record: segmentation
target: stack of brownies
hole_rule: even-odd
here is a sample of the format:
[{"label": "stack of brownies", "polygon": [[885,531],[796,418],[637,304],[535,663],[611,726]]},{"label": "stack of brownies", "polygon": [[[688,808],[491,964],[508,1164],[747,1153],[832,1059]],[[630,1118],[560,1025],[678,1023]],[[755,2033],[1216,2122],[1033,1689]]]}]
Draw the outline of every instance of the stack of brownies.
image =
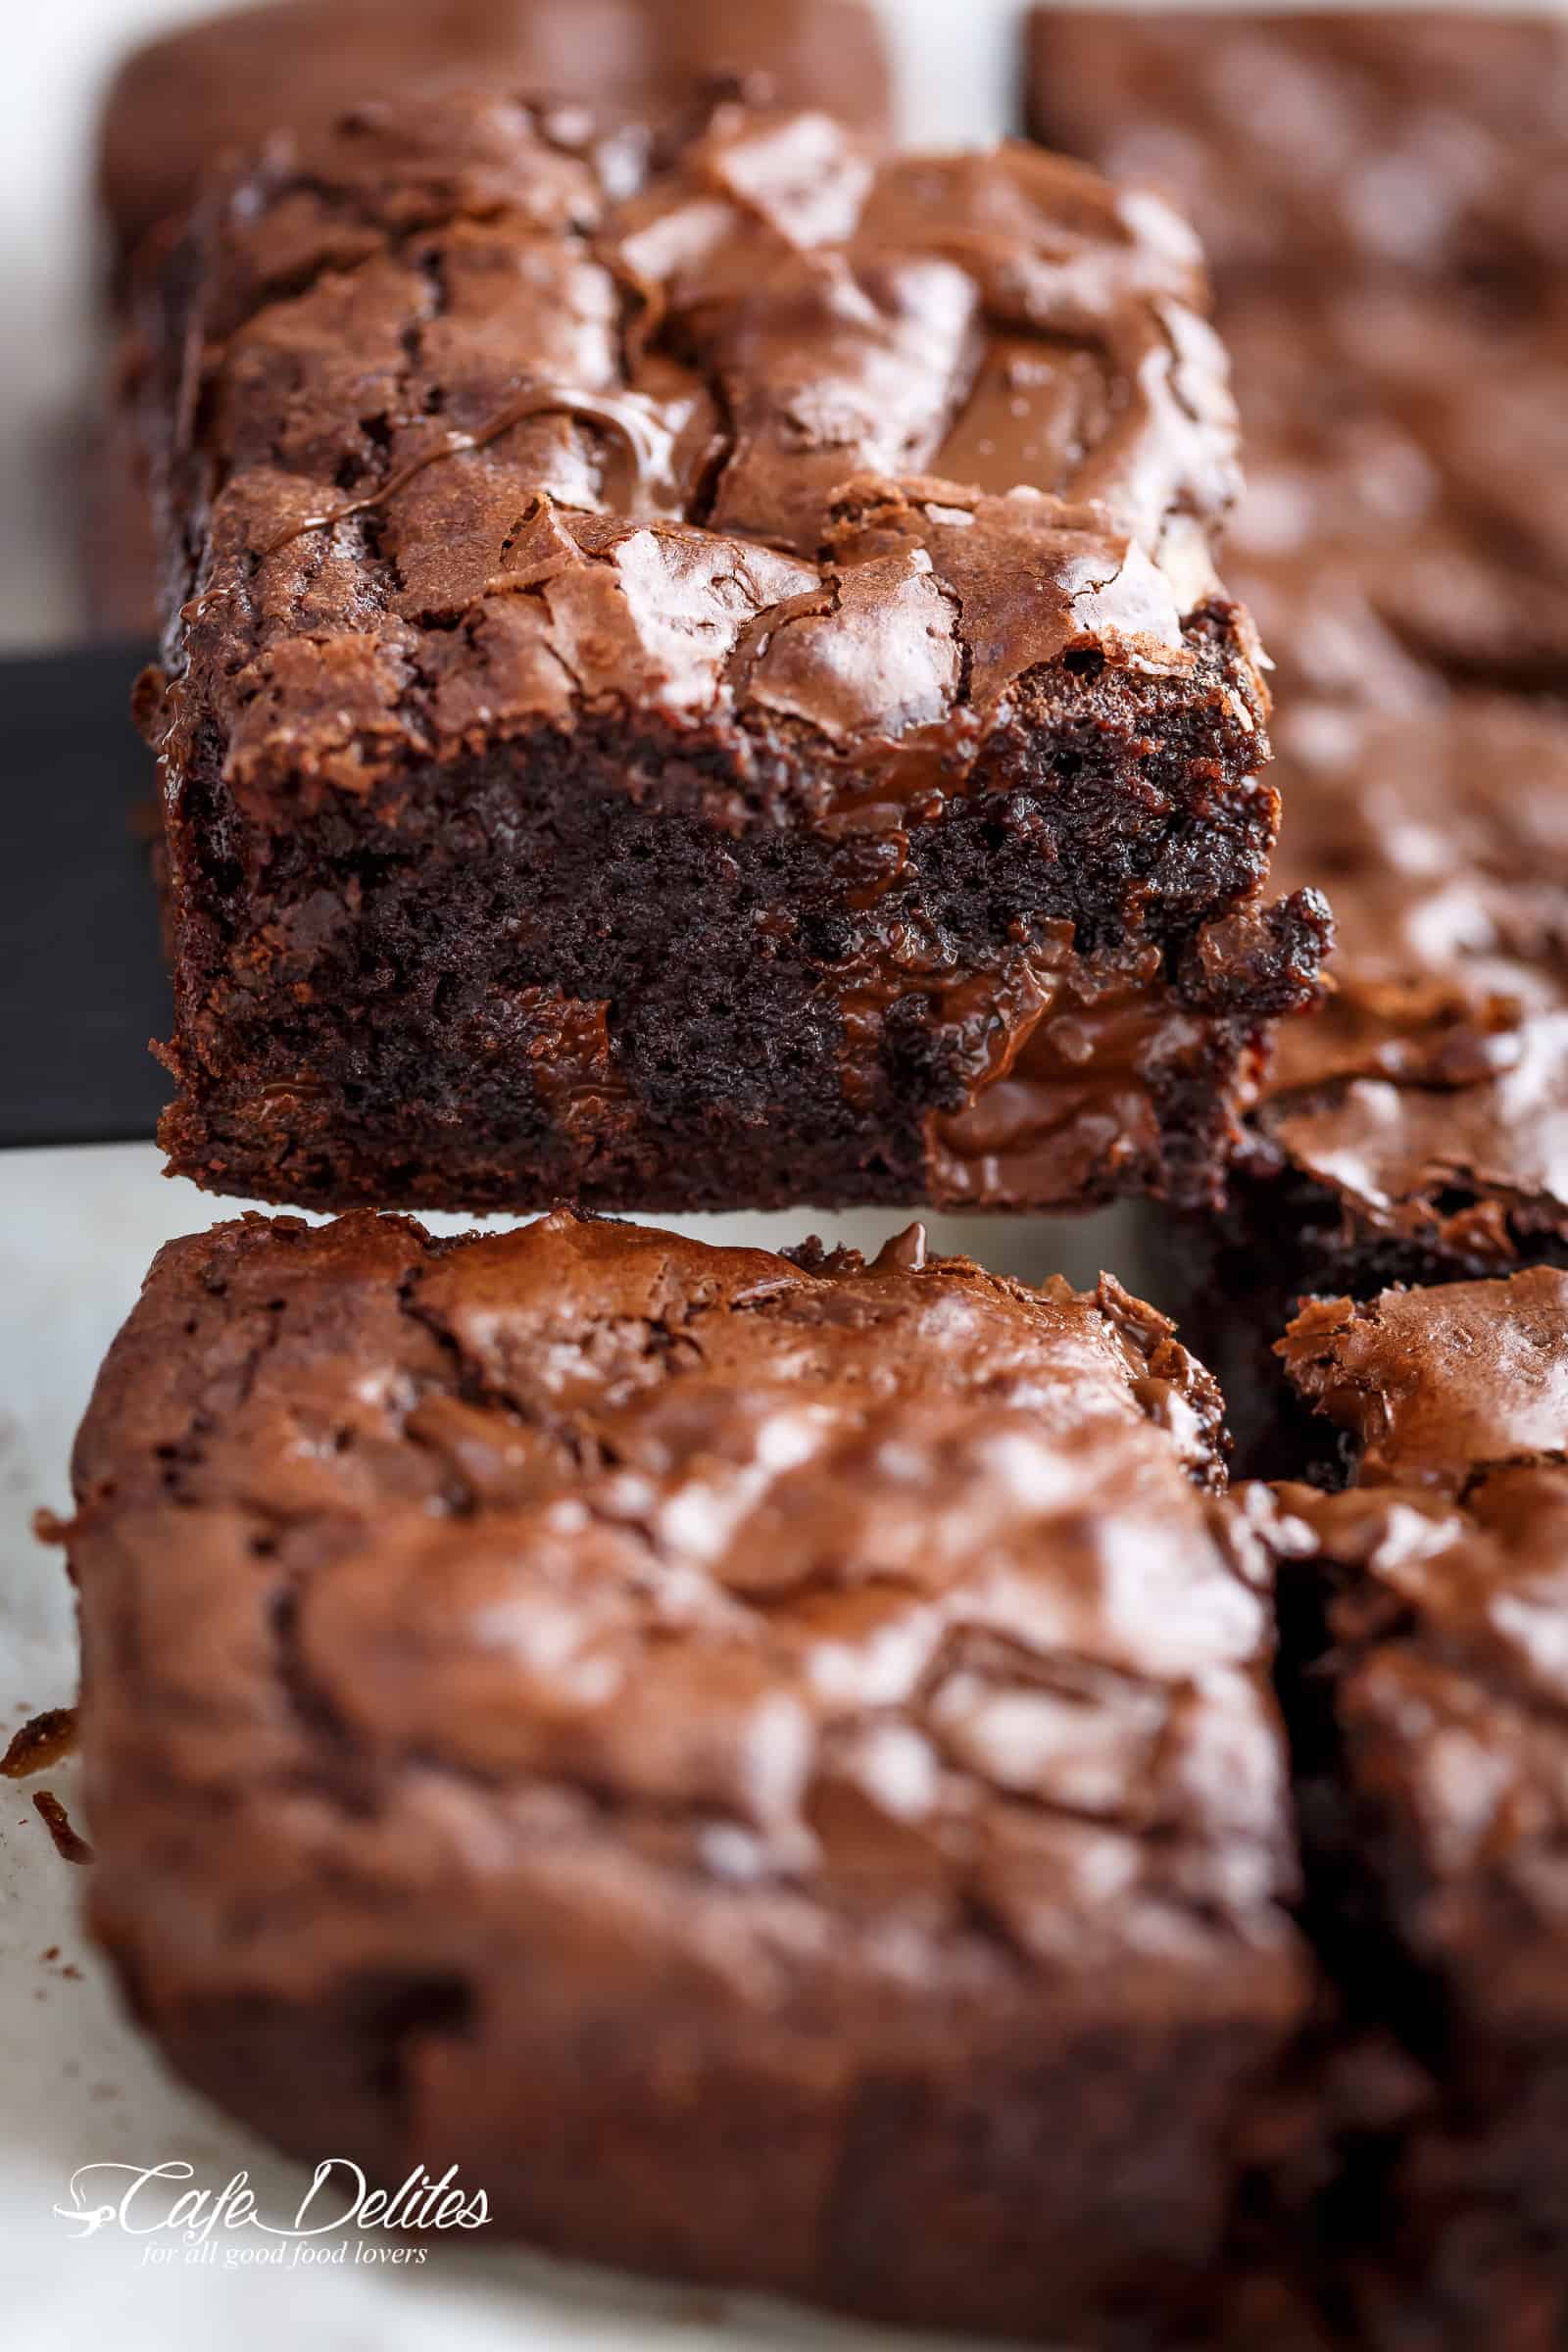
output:
[{"label": "stack of brownies", "polygon": [[[138,712],[159,759],[176,1009],[170,1161],[210,1189],[351,1213],[325,1225],[252,1216],[165,1250],[102,1375],[74,1459],[94,1922],[137,2011],[188,2078],[302,2156],[349,2155],[381,2180],[457,2163],[500,2225],[556,2250],[915,2322],[1101,2347],[1561,2347],[1568,2308],[1568,1186],[1552,1160],[1563,1050],[1568,531],[1554,378],[1568,195],[1568,39],[1500,21],[1041,18],[1030,66],[1038,146],[957,157],[890,152],[874,26],[845,0],[744,10],[382,7],[292,0],[182,35],[126,70],[107,122],[130,398],[145,454],[169,629]],[[1049,1208],[1158,1201],[1172,1280],[1278,1469],[1319,1482],[1230,1486],[1225,1398],[1162,1314],[1120,1288],[1007,1282],[902,1233],[872,1262],[809,1240],[784,1255],[685,1241],[601,1212],[861,1203]],[[1255,446],[1226,589],[1214,554],[1237,486],[1237,420],[1197,240],[1147,180],[1173,185],[1207,230]],[[148,137],[160,91],[215,83],[220,162]],[[547,1209],[523,1230],[436,1242],[402,1209]],[[1263,662],[1238,580],[1268,623],[1285,757],[1271,769]]]}]

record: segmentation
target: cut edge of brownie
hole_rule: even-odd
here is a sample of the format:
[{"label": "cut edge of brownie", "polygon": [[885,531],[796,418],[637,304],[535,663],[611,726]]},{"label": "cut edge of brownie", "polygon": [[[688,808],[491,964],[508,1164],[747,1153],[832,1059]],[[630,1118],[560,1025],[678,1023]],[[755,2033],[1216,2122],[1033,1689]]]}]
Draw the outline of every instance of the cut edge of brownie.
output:
[{"label": "cut edge of brownie", "polygon": [[[181,1092],[162,1130],[174,1168],[220,1190],[339,1207],[392,1198],[416,1206],[764,1207],[788,1202],[1069,1206],[1140,1188],[1187,1202],[1212,1200],[1254,1087],[1269,1021],[1312,993],[1328,921],[1315,899],[1124,928],[1125,905],[1151,892],[1105,744],[1139,741],[1149,697],[1139,681],[1108,672],[1052,747],[1008,741],[983,790],[948,800],[891,845],[842,828],[719,818],[727,781],[724,740],[652,734],[627,782],[616,722],[590,722],[391,781],[383,799],[344,796],[303,826],[248,821],[202,760],[166,809],[180,933],[172,1067]],[[1181,832],[1156,832],[1149,854],[1200,907],[1228,907],[1258,853],[1239,843],[1231,896],[1214,870],[1222,856],[1194,782],[1208,771],[1174,749],[1145,764],[1146,789],[1162,803],[1192,792],[1199,806]],[[1001,1120],[985,1109],[985,1089],[1003,1080]],[[636,790],[642,773],[659,775],[660,803]]]}]

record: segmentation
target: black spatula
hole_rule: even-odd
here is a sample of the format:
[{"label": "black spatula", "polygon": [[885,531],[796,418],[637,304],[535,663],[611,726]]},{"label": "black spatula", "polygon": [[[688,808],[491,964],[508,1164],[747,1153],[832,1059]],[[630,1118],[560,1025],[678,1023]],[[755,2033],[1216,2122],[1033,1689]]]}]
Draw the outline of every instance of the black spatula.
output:
[{"label": "black spatula", "polygon": [[0,1147],[119,1141],[149,1137],[172,1087],[148,1050],[149,1040],[170,1035],[172,1006],[161,953],[149,848],[155,769],[129,719],[129,692],[145,653],[121,647],[0,662],[0,743],[5,769],[5,855],[0,860]]}]

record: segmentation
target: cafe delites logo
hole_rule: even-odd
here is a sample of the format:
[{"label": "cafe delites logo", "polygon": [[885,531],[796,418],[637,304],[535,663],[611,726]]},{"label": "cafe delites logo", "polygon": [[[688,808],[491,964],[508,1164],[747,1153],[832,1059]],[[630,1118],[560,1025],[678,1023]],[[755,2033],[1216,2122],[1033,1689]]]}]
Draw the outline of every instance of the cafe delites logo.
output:
[{"label": "cafe delites logo", "polygon": [[480,2230],[490,2219],[485,2191],[462,2185],[454,2163],[438,2179],[417,2166],[396,2189],[373,2188],[360,2166],[337,2156],[319,2162],[292,2216],[264,2212],[244,2169],[217,2188],[196,2184],[194,2166],[177,2158],[146,2166],[118,2161],[78,2166],[68,2183],[70,2203],[52,2208],[83,2239],[110,2229],[140,2243],[141,2267],[296,2268],[360,2266],[416,2267],[425,2263],[432,2233]]}]

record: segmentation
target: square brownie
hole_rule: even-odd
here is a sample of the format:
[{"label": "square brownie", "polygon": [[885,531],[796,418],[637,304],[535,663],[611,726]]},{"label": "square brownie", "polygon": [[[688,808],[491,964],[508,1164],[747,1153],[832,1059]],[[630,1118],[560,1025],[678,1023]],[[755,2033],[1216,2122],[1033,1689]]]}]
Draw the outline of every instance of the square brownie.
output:
[{"label": "square brownie", "polygon": [[1185,1222],[1148,1236],[1164,1275],[1159,1294],[1222,1378],[1245,1471],[1283,1476],[1298,1466],[1312,1434],[1277,1375],[1271,1344],[1302,1296],[1367,1296],[1390,1285],[1505,1274],[1534,1261],[1568,1263],[1568,716],[1548,703],[1466,693],[1388,714],[1329,702],[1298,705],[1278,722],[1285,821],[1275,869],[1287,887],[1311,875],[1334,905],[1338,943],[1323,1009],[1281,1026],[1274,1065],[1252,1118],[1253,1141],[1221,1219],[1204,1229]]},{"label": "square brownie", "polygon": [[1568,230],[1568,25],[1559,15],[1366,8],[1298,12],[1038,8],[1030,18],[1027,79],[1030,127],[1046,146],[1084,157],[1112,177],[1158,186],[1195,221],[1220,279],[1392,270],[1458,281],[1555,273]]},{"label": "square brownie", "polygon": [[1163,209],[1029,149],[880,161],[829,119],[723,108],[673,149],[508,99],[368,108],[270,156],[218,200],[148,289],[149,422],[172,578],[167,664],[142,697],[165,783],[176,993],[171,1165],[213,1189],[317,1204],[766,1206],[800,1200],[1068,1207],[1142,1190],[1192,1202],[1216,1197],[1272,1015],[1310,995],[1326,923],[1320,901],[1262,904],[1276,816],[1251,627],[1216,583],[1209,549],[1235,486],[1234,416],[1192,238]]},{"label": "square brownie", "polygon": [[1468,1271],[1500,1271],[1568,1236],[1568,715],[1549,704],[1464,693],[1417,717],[1301,706],[1284,721],[1286,822],[1279,859],[1285,876],[1320,878],[1335,905],[1338,942],[1331,995],[1320,1013],[1285,1025],[1255,1130],[1284,1182],[1316,1187],[1315,1235],[1334,1223],[1340,1239],[1317,1272],[1350,1271],[1359,1290],[1379,1265],[1386,1279],[1436,1279]]},{"label": "square brownie", "polygon": [[1320,1954],[1349,2000],[1396,2031],[1431,2090],[1362,2174],[1355,2340],[1390,2352],[1503,2346],[1547,2352],[1568,2336],[1568,1272],[1539,1267],[1506,1279],[1311,1303],[1292,1327],[1281,1350],[1298,1391],[1340,1434],[1348,1492],[1279,1491],[1282,1637],[1311,1923]]},{"label": "square brownie", "polygon": [[70,1551],[84,1634],[81,1746],[96,1851],[91,1915],[139,2017],[192,2082],[293,2151],[353,2157],[379,2180],[457,2164],[496,2228],[577,2256],[790,2293],[888,2318],[1105,2345],[1194,2340],[1220,2296],[1281,2320],[1287,2287],[1240,2280],[1225,2262],[1257,2151],[1278,2141],[1273,2081],[1313,1990],[1292,1916],[1294,1857],[1270,1675],[1271,1601],[1221,1520],[1218,1393],[1160,1319],[1106,1279],[1094,1295],[998,1280],[968,1261],[927,1259],[918,1227],[877,1257],[724,1250],[564,1213],[503,1236],[435,1242],[410,1220],[361,1213],[324,1227],[251,1217],[164,1250],[101,1377],[76,1448]]}]

